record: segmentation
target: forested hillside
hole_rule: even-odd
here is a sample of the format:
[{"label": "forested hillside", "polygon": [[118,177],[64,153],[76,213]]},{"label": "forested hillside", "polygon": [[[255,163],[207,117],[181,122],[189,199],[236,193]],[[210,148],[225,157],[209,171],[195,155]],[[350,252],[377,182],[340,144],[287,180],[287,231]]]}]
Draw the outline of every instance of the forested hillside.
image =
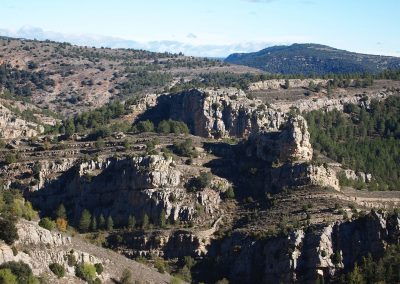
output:
[{"label": "forested hillside", "polygon": [[260,51],[251,53],[242,53],[232,54],[225,59],[225,62],[248,66],[272,73],[285,74],[307,74],[305,75],[315,74],[322,75],[332,73],[336,74],[357,73],[378,73],[386,69],[395,69],[400,67],[400,58],[384,56],[361,54],[333,48],[328,46],[317,44],[294,44],[289,46],[277,46],[269,47]]},{"label": "forested hillside", "polygon": [[371,173],[375,179],[368,187],[372,190],[398,190],[400,177],[400,97],[389,97],[386,101],[380,102],[373,100],[368,108],[364,108],[351,104],[345,106],[345,113],[338,111],[333,111],[326,113],[320,110],[311,112],[306,115],[309,125],[313,147],[330,158],[339,162],[351,169]]}]

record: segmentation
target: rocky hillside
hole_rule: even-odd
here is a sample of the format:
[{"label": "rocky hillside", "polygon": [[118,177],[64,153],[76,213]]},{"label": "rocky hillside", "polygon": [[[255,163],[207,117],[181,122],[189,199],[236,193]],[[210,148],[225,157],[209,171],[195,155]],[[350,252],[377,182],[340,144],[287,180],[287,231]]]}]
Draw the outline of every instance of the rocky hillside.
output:
[{"label": "rocky hillside", "polygon": [[157,53],[140,50],[122,49],[96,48],[84,46],[76,46],[66,43],[17,39],[0,37],[0,86],[1,92],[4,88],[19,96],[30,99],[38,106],[43,109],[49,109],[64,114],[71,114],[101,106],[113,99],[123,100],[135,95],[167,90],[181,80],[185,81],[199,77],[200,73],[228,72],[237,73],[254,72],[249,68],[236,66],[229,66],[218,61],[201,58],[188,57],[181,54]]},{"label": "rocky hillside", "polygon": [[[122,275],[124,269],[128,269],[132,272],[134,280],[138,281],[144,279],[152,283],[168,283],[170,279],[169,275],[161,274],[150,268],[144,265],[128,259],[118,254],[87,243],[78,238],[69,237],[59,233],[51,232],[38,226],[37,223],[21,220],[17,226],[18,230],[19,239],[12,248],[8,245],[0,242],[0,263],[14,261],[18,262],[21,261],[29,265],[32,269],[34,275],[39,276],[45,281],[55,283],[83,283],[80,279],[75,276],[75,263],[79,263],[102,264],[104,269],[99,277],[103,283],[115,283],[114,280],[119,279]],[[53,263],[57,263],[66,267],[66,275],[59,279],[52,273],[48,266]]]},{"label": "rocky hillside", "polygon": [[302,74],[307,75],[311,74],[322,75],[332,73],[336,74],[359,73],[376,73],[384,71],[386,69],[395,69],[400,67],[400,58],[384,56],[361,54],[337,49],[327,46],[316,44],[294,44],[289,46],[275,46],[267,48],[257,52],[232,54],[225,59],[225,62],[247,66],[260,69],[267,72],[282,74]]}]

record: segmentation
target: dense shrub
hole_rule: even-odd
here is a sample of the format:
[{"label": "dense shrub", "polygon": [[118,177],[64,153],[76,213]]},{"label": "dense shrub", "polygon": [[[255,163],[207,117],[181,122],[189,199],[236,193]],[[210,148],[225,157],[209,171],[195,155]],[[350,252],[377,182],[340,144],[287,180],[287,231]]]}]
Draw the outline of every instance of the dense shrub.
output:
[{"label": "dense shrub", "polygon": [[59,278],[60,278],[64,277],[65,273],[65,268],[61,265],[57,263],[52,263],[49,265],[49,269]]},{"label": "dense shrub", "polygon": [[212,179],[212,174],[208,172],[201,172],[199,176],[194,178],[193,178],[188,182],[187,187],[190,191],[194,191],[201,190],[210,186]]},{"label": "dense shrub", "polygon": [[10,245],[14,243],[18,238],[18,232],[16,226],[16,221],[12,218],[8,218],[4,219],[0,219],[0,239],[4,241],[6,243]]},{"label": "dense shrub", "polygon": [[17,278],[17,283],[21,284],[25,284],[25,283],[29,284],[34,283],[38,283],[37,279],[33,276],[32,271],[28,264],[25,263],[21,261],[20,262],[10,261],[11,262],[6,262],[0,265],[0,270],[5,269],[9,269],[13,275]]},{"label": "dense shrub", "polygon": [[104,270],[103,265],[100,263],[96,263],[95,265],[96,271],[98,275],[101,275]]},{"label": "dense shrub", "polygon": [[51,231],[52,230],[56,227],[56,223],[54,221],[47,217],[44,218],[39,221],[39,226],[40,226],[46,229]]},{"label": "dense shrub", "polygon": [[192,139],[189,138],[182,142],[175,142],[173,146],[173,149],[176,154],[180,156],[191,157],[197,157],[197,153],[193,146],[193,142]]},{"label": "dense shrub", "polygon": [[83,280],[84,280],[90,283],[90,282],[94,280],[96,276],[96,270],[95,266],[89,263],[84,263],[77,265],[75,268],[75,275]]},{"label": "dense shrub", "polygon": [[6,268],[2,268],[4,269],[0,269],[0,283],[3,284],[12,284],[17,283],[17,277],[12,273],[10,269]]}]

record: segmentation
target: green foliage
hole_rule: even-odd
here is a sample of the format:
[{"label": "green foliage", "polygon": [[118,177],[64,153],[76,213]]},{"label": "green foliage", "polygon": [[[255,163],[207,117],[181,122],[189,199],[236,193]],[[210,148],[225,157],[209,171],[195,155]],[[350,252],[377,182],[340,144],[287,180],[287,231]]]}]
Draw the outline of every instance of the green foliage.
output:
[{"label": "green foliage", "polygon": [[368,73],[376,74],[384,69],[396,68],[399,64],[400,60],[396,58],[382,58],[378,56],[357,54],[317,44],[295,44],[288,46],[274,46],[255,52],[243,54],[231,54],[225,61],[231,63],[258,68],[267,72],[275,74],[298,74],[311,75],[316,74],[320,75],[335,74]]},{"label": "green foliage", "polygon": [[102,264],[101,263],[97,263],[95,264],[96,272],[98,275],[101,275],[104,270],[104,268]]},{"label": "green foliage", "polygon": [[198,153],[197,152],[194,148],[192,139],[189,138],[182,142],[175,142],[173,146],[173,149],[176,154],[180,156],[191,157],[197,157]]},{"label": "green foliage", "polygon": [[154,139],[152,139],[145,142],[147,152],[149,153],[155,150],[156,146],[161,142],[156,138]]},{"label": "green foliage", "polygon": [[381,103],[372,99],[370,109],[367,110],[358,106],[350,104],[345,106],[346,115],[338,111],[333,111],[326,113],[319,111],[313,111],[305,115],[307,119],[311,136],[311,142],[314,148],[331,158],[354,170],[372,174],[374,181],[367,186],[371,190],[397,190],[400,176],[400,168],[399,164],[400,156],[400,97],[390,97]]},{"label": "green foliage", "polygon": [[56,227],[56,223],[54,221],[47,217],[43,218],[39,221],[39,226],[40,226],[50,231],[54,229]]},{"label": "green foliage", "polygon": [[102,213],[99,217],[98,224],[98,229],[101,229],[102,230],[106,228],[106,221]]},{"label": "green foliage", "polygon": [[[10,261],[11,262],[6,262],[0,265],[0,270],[7,269],[9,269],[13,275],[17,278],[17,282],[13,282],[13,283],[24,284],[29,284],[38,283],[38,281],[33,275],[31,268],[25,263],[21,261],[20,262]],[[10,276],[8,272],[7,271],[7,275]]]},{"label": "green foliage", "polygon": [[56,219],[59,218],[61,218],[67,220],[67,215],[65,207],[63,204],[60,204],[56,211],[55,210],[55,215]]},{"label": "green foliage", "polygon": [[168,73],[156,72],[149,72],[145,70],[135,70],[135,72],[129,73],[127,77],[127,81],[121,82],[121,96],[128,96],[136,93],[141,92],[150,87],[153,88],[162,88],[169,84],[172,80],[172,75]]},{"label": "green foliage", "polygon": [[218,87],[233,87],[243,89],[248,89],[250,83],[265,80],[268,78],[273,78],[268,75],[264,74],[244,73],[240,74],[229,72],[211,72],[200,74],[199,79],[194,79],[188,82],[183,82],[175,85],[169,90],[172,92],[177,92],[181,91],[195,88]]},{"label": "green foliage", "polygon": [[144,212],[142,219],[142,227],[143,229],[147,229],[147,228],[149,225],[149,218],[147,214],[145,213]]},{"label": "green foliage", "polygon": [[75,275],[83,280],[84,280],[90,283],[95,280],[96,274],[96,269],[94,265],[89,263],[83,263],[76,266],[75,267]]},{"label": "green foliage", "polygon": [[187,187],[190,191],[195,191],[202,190],[210,186],[212,179],[212,174],[209,172],[201,172],[199,176],[194,178],[193,178],[188,182]]},{"label": "green foliage", "polygon": [[13,284],[17,283],[17,278],[12,272],[9,268],[3,268],[1,269],[0,270],[0,283],[3,284]]},{"label": "green foliage", "polygon": [[181,284],[182,282],[182,281],[179,277],[175,276],[173,276],[170,281],[171,284]]},{"label": "green foliage", "polygon": [[0,226],[1,230],[0,231],[0,239],[4,241],[5,243],[10,245],[14,243],[14,241],[18,240],[18,232],[16,226],[16,220],[10,217],[5,219],[1,218],[0,219]]},{"label": "green foliage", "polygon": [[161,228],[164,228],[166,225],[166,213],[164,209],[160,212],[158,223]]},{"label": "green foliage", "polygon": [[137,130],[141,133],[146,132],[154,132],[155,128],[154,127],[153,121],[152,123],[150,120],[146,120],[144,121],[140,121],[136,126]]},{"label": "green foliage", "polygon": [[235,198],[235,194],[234,189],[231,185],[230,188],[229,186],[225,193],[225,197],[228,199],[233,199]]},{"label": "green foliage", "polygon": [[111,102],[99,108],[90,111],[84,112],[72,118],[63,121],[63,125],[61,126],[64,130],[66,136],[69,137],[76,132],[88,132],[88,130],[95,130],[94,132],[96,137],[106,137],[103,135],[109,135],[109,130],[104,127],[112,121],[110,120],[120,117],[125,114],[124,105],[117,101],[115,102]]},{"label": "green foliage", "polygon": [[164,120],[160,122],[157,127],[157,132],[160,133],[166,134],[170,133],[179,134],[189,134],[189,129],[185,123],[180,121],[168,120]]},{"label": "green foliage", "polygon": [[82,212],[81,219],[80,217],[79,224],[79,231],[84,232],[88,232],[90,227],[91,221],[91,213],[86,209],[85,208]]},{"label": "green foliage", "polygon": [[167,271],[167,264],[163,259],[159,258],[157,258],[154,263],[154,267],[158,270],[158,272],[163,274],[164,273]]},{"label": "green foliage", "polygon": [[400,247],[399,243],[394,245],[390,245],[386,250],[382,258],[380,259],[373,259],[370,254],[362,259],[361,263],[356,264],[353,270],[343,277],[341,281],[343,283],[355,283],[359,284],[380,283],[400,283]]},{"label": "green foliage", "polygon": [[6,89],[17,96],[28,97],[32,94],[31,90],[34,89],[40,90],[44,90],[55,85],[54,80],[50,79],[48,75],[43,71],[36,72],[17,69],[18,68],[9,68],[5,63],[0,66],[0,86]]},{"label": "green foliage", "polygon": [[0,213],[3,213],[4,215],[18,217],[22,217],[28,220],[32,220],[37,216],[37,212],[34,211],[30,202],[28,202],[24,199],[19,191],[10,189],[12,190],[6,190],[2,192],[0,190]]},{"label": "green foliage", "polygon": [[7,153],[5,156],[5,163],[9,165],[13,163],[16,163],[18,160],[17,154],[11,153]]},{"label": "green foliage", "polygon": [[109,216],[108,217],[106,221],[106,225],[107,231],[112,231],[114,227],[114,223],[112,218],[111,215]]},{"label": "green foliage", "polygon": [[128,269],[124,269],[124,270],[120,279],[120,283],[123,284],[134,284],[133,275],[132,277],[132,272]]},{"label": "green foliage", "polygon": [[130,215],[128,219],[128,223],[127,225],[128,229],[134,229],[136,225],[136,218],[132,215]]},{"label": "green foliage", "polygon": [[65,273],[65,268],[61,265],[57,263],[52,263],[49,265],[49,269],[59,278],[60,278],[64,277]]}]

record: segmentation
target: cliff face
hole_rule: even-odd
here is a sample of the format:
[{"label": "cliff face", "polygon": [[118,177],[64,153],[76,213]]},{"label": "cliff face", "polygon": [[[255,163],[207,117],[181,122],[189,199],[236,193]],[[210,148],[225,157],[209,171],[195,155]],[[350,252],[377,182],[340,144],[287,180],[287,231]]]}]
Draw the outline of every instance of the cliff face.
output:
[{"label": "cliff face", "polygon": [[[132,270],[133,277],[137,280],[145,279],[153,283],[167,283],[169,279],[169,275],[163,275],[143,265],[117,254],[96,246],[88,244],[72,237],[67,237],[59,233],[49,231],[40,227],[35,223],[22,220],[17,224],[19,239],[14,245],[18,252],[14,255],[12,248],[9,246],[0,242],[0,264],[9,261],[22,261],[30,266],[34,274],[43,276],[50,281],[54,283],[81,283],[81,281],[75,277],[75,271],[74,264],[71,263],[71,259],[75,259],[76,263],[82,262],[95,264],[100,263],[104,266],[104,272],[98,277],[105,283],[114,283],[113,279],[120,279],[122,272],[125,268]],[[64,266],[66,270],[66,276],[60,279],[56,278],[49,268],[50,263],[58,263]]]},{"label": "cliff face", "polygon": [[29,122],[21,118],[16,115],[10,110],[4,106],[0,104],[0,137],[7,139],[12,139],[22,137],[32,137],[37,135],[43,132],[44,130],[43,126],[37,124],[32,122]]},{"label": "cliff face", "polygon": [[340,191],[339,183],[334,170],[328,167],[313,165],[311,163],[313,151],[310,140],[307,123],[303,117],[299,116],[295,116],[289,118],[286,124],[280,132],[260,132],[252,134],[249,138],[246,151],[249,157],[255,157],[273,165],[267,171],[270,177],[266,185],[281,188],[287,186],[297,186],[314,185],[330,187]]},{"label": "cliff face", "polygon": [[382,255],[387,244],[399,242],[400,220],[398,215],[386,216],[373,212],[359,219],[352,221],[322,225],[304,230],[297,230],[287,236],[277,237],[264,240],[257,240],[240,233],[234,233],[213,250],[210,250],[210,255],[214,252],[214,256],[222,255],[224,265],[228,267],[227,271],[234,283],[254,283],[258,282],[277,283],[281,282],[288,283],[300,281],[302,283],[315,283],[318,275],[322,276],[326,280],[331,279],[339,271],[347,271],[353,267],[356,262],[369,253],[374,257],[378,257]]},{"label": "cliff face", "polygon": [[172,221],[188,221],[193,220],[196,212],[196,200],[200,200],[208,214],[215,215],[218,211],[218,205],[220,201],[219,193],[210,190],[204,191],[197,197],[192,193],[188,193],[182,184],[180,171],[174,168],[172,160],[156,155],[118,159],[107,159],[103,161],[91,161],[78,164],[66,172],[57,179],[45,184],[37,191],[30,193],[29,198],[33,204],[45,212],[50,213],[62,202],[71,212],[78,212],[78,217],[83,209],[88,209],[94,215],[112,216],[117,225],[125,225],[129,216],[135,216],[136,220],[141,220],[145,213],[154,221],[159,220],[160,214],[164,210],[166,218]]},{"label": "cliff face", "polygon": [[147,110],[141,117],[143,119],[150,118],[155,121],[163,119],[170,119],[183,121],[188,125],[194,135],[205,137],[247,137],[251,132],[266,131],[276,131],[286,121],[286,115],[266,107],[261,101],[248,99],[243,91],[232,88],[214,90],[192,90],[170,95],[162,95],[158,97],[156,106]]}]

